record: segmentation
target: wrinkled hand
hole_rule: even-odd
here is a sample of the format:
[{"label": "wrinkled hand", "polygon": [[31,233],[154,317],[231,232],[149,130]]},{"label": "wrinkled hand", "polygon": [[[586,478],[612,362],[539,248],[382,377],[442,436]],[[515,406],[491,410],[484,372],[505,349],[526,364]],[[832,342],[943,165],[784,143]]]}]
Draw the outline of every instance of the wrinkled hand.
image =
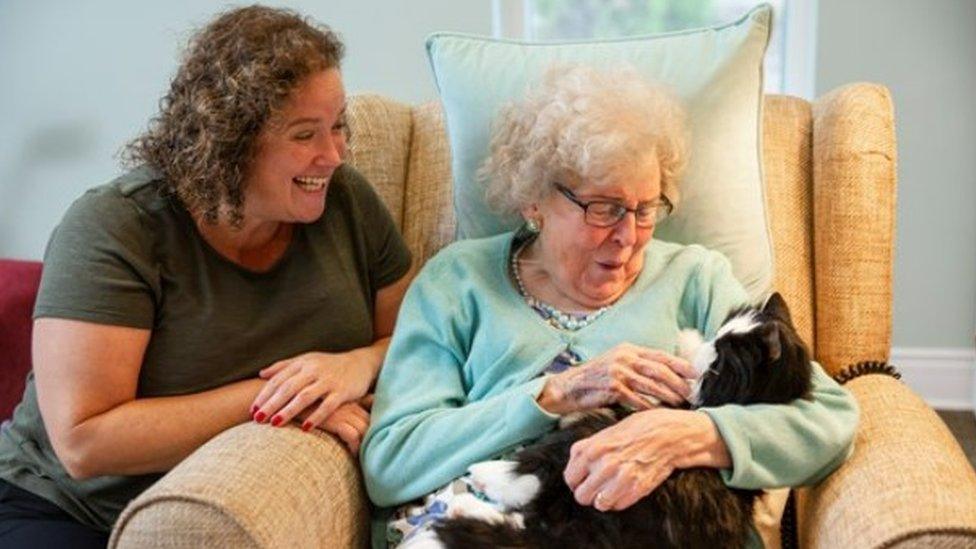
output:
[{"label": "wrinkled hand", "polygon": [[369,407],[372,401],[372,395],[368,395],[368,401],[362,399],[358,402],[352,402],[341,405],[329,416],[325,420],[320,429],[338,436],[346,445],[353,455],[358,455],[359,446],[368,428],[370,419]]},{"label": "wrinkled hand", "polygon": [[607,406],[617,403],[625,404],[639,410],[649,409],[653,405],[640,394],[648,395],[675,406],[680,405],[690,395],[690,386],[687,380],[695,376],[695,371],[686,360],[664,352],[627,343],[622,343],[593,359],[549,378],[538,398],[540,406],[553,413],[564,414]]},{"label": "wrinkled hand", "polygon": [[268,381],[254,400],[251,411],[255,421],[262,422],[270,421],[273,426],[285,425],[300,413],[318,404],[304,419],[302,428],[307,431],[324,423],[343,404],[353,402],[365,395],[373,380],[373,372],[355,352],[333,354],[329,353],[311,352],[278,362],[262,370],[258,375]]},{"label": "wrinkled hand", "polygon": [[564,479],[574,494],[576,501],[583,505],[592,505],[601,511],[625,509],[649,494],[671,475],[674,470],[698,467],[731,468],[731,460],[727,448],[711,418],[703,412],[660,408],[632,414],[618,423],[574,444],[571,449],[570,460],[564,472]]}]

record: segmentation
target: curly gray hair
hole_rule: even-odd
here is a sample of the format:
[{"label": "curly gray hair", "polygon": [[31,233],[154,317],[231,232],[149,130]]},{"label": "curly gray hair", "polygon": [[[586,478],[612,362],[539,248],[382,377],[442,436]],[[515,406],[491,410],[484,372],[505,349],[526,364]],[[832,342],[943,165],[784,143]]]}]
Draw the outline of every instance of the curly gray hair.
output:
[{"label": "curly gray hair", "polygon": [[228,11],[220,15],[192,37],[167,94],[160,102],[160,112],[151,121],[147,131],[127,145],[123,152],[124,163],[132,166],[146,164],[161,172],[168,187],[190,211],[200,213],[207,223],[216,223],[224,206],[228,207],[230,222],[238,226],[243,220],[244,182],[260,132],[304,78],[316,72],[338,67],[345,48],[337,36],[327,27],[316,24],[292,11],[260,6],[249,6]]},{"label": "curly gray hair", "polygon": [[647,82],[631,66],[600,71],[586,66],[558,66],[548,70],[538,85],[529,91],[522,100],[503,106],[493,125],[489,157],[479,171],[479,178],[486,183],[486,199],[489,206],[500,214],[516,214],[523,208],[544,198],[552,190],[554,181],[569,182],[580,179],[599,185],[633,173],[646,165],[651,155],[655,155],[660,169],[662,194],[675,206],[679,198],[677,182],[686,164],[688,144],[684,110],[674,95],[662,86]]}]

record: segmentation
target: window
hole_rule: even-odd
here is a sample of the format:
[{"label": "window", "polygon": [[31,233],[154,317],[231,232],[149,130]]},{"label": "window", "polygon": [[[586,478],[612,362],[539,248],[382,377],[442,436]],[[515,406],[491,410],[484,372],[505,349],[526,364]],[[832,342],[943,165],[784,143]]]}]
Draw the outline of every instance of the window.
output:
[{"label": "window", "polygon": [[[660,33],[707,26],[733,21],[757,4],[754,0],[493,0],[493,27],[495,36],[540,41],[609,38]],[[767,93],[783,93],[811,99],[814,94],[814,66],[816,19],[816,0],[768,0],[774,11],[774,28],[765,61],[765,85]]]}]

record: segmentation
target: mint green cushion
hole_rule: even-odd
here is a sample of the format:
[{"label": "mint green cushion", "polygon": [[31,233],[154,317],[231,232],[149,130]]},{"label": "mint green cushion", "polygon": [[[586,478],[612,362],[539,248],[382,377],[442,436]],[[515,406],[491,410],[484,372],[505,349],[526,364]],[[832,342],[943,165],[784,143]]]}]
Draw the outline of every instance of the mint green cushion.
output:
[{"label": "mint green cushion", "polygon": [[502,105],[518,98],[554,63],[580,63],[607,66],[630,64],[649,79],[670,85],[686,104],[692,137],[690,163],[680,186],[682,200],[673,216],[659,227],[654,237],[682,243],[698,243],[724,253],[731,260],[735,274],[754,299],[768,292],[772,282],[772,248],[765,211],[761,157],[762,62],[771,30],[771,8],[763,3],[732,24],[655,36],[572,43],[530,43],[451,33],[436,33],[427,38],[427,50],[445,111],[452,156],[454,200],[459,238],[477,238],[513,229],[521,220],[497,216],[486,207],[482,185],[474,176],[488,153],[491,121]]}]

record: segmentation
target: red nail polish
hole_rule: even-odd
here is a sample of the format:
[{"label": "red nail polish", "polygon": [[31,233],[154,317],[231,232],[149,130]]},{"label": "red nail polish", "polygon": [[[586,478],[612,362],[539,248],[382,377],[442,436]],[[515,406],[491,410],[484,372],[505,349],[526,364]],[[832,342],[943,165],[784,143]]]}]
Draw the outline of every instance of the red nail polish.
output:
[{"label": "red nail polish", "polygon": [[264,412],[258,411],[258,412],[254,414],[254,420],[259,423],[263,423],[267,416]]},{"label": "red nail polish", "polygon": [[280,425],[282,422],[282,417],[278,415],[274,415],[271,421],[271,425],[276,427]]},{"label": "red nail polish", "polygon": [[305,432],[309,432],[312,428],[312,424],[307,421],[303,423],[301,429]]},{"label": "red nail polish", "polygon": [[259,407],[258,405],[252,405],[251,410],[252,417],[257,411],[258,411]]}]

